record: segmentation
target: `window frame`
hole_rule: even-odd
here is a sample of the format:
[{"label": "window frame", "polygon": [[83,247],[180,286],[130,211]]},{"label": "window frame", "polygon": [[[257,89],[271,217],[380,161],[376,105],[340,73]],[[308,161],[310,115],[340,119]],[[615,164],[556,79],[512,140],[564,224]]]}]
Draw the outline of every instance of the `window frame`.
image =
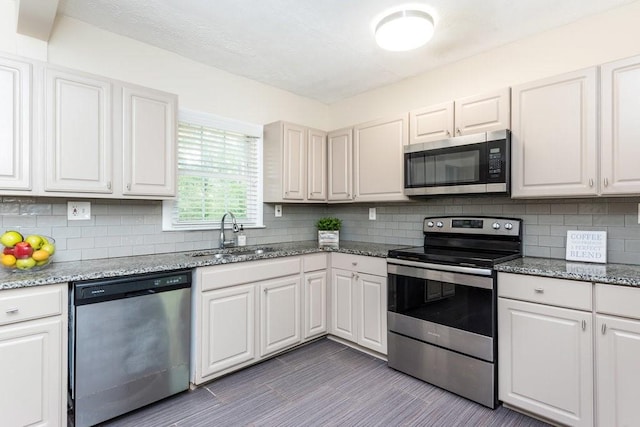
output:
[{"label": "window frame", "polygon": [[[256,225],[251,225],[243,224],[245,229],[265,228],[264,224],[263,207],[263,126],[241,121],[226,118],[209,113],[185,109],[180,109],[178,113],[178,122],[187,122],[220,130],[241,133],[249,136],[258,138],[257,145],[257,164],[258,182],[256,206]],[[179,172],[177,164],[178,160],[177,152],[179,143],[177,135],[178,123],[176,128],[176,196],[172,199],[163,200],[162,207],[162,231],[219,230],[221,225],[219,220],[215,222],[179,224],[173,223],[173,216],[174,208],[179,196],[177,182],[179,178]]]}]

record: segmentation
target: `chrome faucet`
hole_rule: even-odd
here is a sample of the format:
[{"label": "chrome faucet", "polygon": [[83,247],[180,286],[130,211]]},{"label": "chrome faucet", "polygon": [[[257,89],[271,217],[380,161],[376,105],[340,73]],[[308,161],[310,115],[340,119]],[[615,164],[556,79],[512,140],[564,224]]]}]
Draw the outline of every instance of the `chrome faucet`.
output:
[{"label": "chrome faucet", "polygon": [[225,234],[224,230],[225,224],[225,219],[227,215],[230,215],[232,219],[232,228],[234,233],[238,232],[238,227],[235,216],[232,212],[228,211],[223,214],[221,221],[220,233],[219,240],[219,248],[224,249],[228,245],[232,246],[235,242],[233,239],[229,240],[225,240]]}]

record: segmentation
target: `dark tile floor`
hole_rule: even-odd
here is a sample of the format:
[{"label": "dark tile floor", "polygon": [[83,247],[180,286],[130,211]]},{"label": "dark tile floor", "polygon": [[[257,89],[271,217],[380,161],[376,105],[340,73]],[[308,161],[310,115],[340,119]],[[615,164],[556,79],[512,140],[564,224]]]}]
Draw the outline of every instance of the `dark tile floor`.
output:
[{"label": "dark tile floor", "polygon": [[114,427],[203,426],[467,426],[490,426],[539,427],[548,425],[503,407],[492,410],[388,368],[385,362],[328,339],[323,339],[217,380],[193,391],[180,394],[108,422],[104,426]]}]

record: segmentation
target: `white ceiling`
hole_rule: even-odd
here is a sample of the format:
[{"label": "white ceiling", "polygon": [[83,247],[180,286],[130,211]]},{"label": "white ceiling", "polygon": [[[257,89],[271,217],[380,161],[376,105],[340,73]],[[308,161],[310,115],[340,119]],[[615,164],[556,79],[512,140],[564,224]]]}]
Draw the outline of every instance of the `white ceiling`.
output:
[{"label": "white ceiling", "polygon": [[436,20],[436,32],[430,44],[411,52],[384,52],[375,45],[370,22],[382,11],[407,2],[395,0],[61,0],[58,12],[112,32],[165,49],[221,69],[326,103],[330,103],[410,77],[481,52],[636,0],[425,0],[416,2],[431,9]]}]

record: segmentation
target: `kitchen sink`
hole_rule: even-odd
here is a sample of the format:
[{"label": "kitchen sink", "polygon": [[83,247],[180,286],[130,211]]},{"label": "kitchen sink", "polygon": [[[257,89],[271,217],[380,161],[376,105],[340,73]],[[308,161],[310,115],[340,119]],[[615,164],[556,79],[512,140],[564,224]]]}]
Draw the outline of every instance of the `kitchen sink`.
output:
[{"label": "kitchen sink", "polygon": [[236,250],[232,250],[231,254],[236,255],[258,255],[267,253],[274,252],[276,249],[269,247],[265,247],[263,248],[256,248]]}]

